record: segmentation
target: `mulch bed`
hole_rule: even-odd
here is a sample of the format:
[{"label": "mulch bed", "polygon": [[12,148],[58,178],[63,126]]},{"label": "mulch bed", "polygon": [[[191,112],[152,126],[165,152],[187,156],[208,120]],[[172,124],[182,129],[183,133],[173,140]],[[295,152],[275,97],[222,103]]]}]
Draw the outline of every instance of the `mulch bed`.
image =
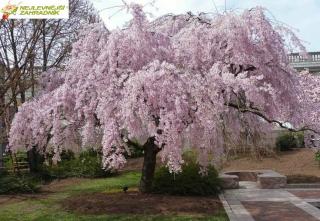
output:
[{"label": "mulch bed", "polygon": [[155,194],[142,194],[138,192],[129,192],[127,193],[98,193],[69,197],[62,202],[64,208],[68,211],[76,212],[82,214],[143,214],[172,215],[172,214],[179,215],[189,214],[194,215],[213,215],[221,212],[223,207],[218,198],[212,197],[194,197],[174,196],[170,196]]},{"label": "mulch bed", "polygon": [[299,175],[288,175],[287,178],[287,183],[290,184],[308,183],[320,183],[320,177],[316,176],[306,175],[297,174]]}]

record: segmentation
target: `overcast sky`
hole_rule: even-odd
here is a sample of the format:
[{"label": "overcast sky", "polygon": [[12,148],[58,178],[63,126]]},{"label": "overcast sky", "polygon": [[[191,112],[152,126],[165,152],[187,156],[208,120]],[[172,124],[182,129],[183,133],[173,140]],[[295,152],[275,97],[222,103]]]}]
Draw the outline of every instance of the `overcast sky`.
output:
[{"label": "overcast sky", "polygon": [[[268,9],[270,12],[269,16],[273,16],[278,20],[285,23],[297,30],[299,37],[303,40],[305,45],[309,51],[320,51],[320,0],[226,0],[226,6],[228,10],[235,10],[239,11],[256,6],[262,6]],[[193,13],[204,12],[215,12],[218,10],[221,14],[225,9],[225,0],[157,0],[153,6],[146,6],[144,10],[151,13],[156,17],[164,14],[171,13],[177,14],[192,11]],[[131,16],[125,11],[117,12],[120,8],[115,8],[103,10],[103,9],[115,6],[123,5],[122,0],[91,0],[94,4],[98,11],[102,10],[100,14],[108,28],[111,29],[122,26],[125,22],[130,20]],[[139,3],[143,5],[147,4],[151,0],[126,0],[127,3],[134,2]]]}]

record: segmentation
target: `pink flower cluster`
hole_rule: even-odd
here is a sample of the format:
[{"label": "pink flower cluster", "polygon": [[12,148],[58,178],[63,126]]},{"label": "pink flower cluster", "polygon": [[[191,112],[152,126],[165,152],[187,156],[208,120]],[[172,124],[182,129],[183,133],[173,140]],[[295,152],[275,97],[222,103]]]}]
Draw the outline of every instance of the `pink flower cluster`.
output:
[{"label": "pink flower cluster", "polygon": [[[306,123],[315,129],[318,125],[319,113],[319,80],[309,75],[300,75],[289,66],[283,35],[295,36],[290,30],[271,24],[261,8],[255,8],[245,11],[241,14],[229,13],[212,18],[192,15],[168,15],[149,22],[139,5],[132,5],[131,10],[134,17],[127,27],[109,32],[99,23],[84,28],[80,33],[80,40],[73,45],[72,58],[65,72],[51,73],[52,80],[44,85],[44,92],[37,98],[22,105],[15,117],[11,127],[9,148],[13,151],[23,148],[36,147],[40,152],[54,151],[56,161],[62,149],[96,146],[102,148],[104,167],[108,169],[121,168],[126,162],[124,153],[128,151],[127,140],[134,139],[143,144],[150,137],[155,137],[156,143],[161,150],[161,157],[173,173],[181,170],[183,148],[187,145],[196,148],[199,154],[199,163],[204,167],[218,162],[225,152],[228,144],[234,144],[245,137],[247,143],[256,142],[256,134],[266,134],[274,125],[269,123],[268,119],[284,122],[290,122],[295,126],[302,126]],[[303,47],[294,37],[296,47]]]}]

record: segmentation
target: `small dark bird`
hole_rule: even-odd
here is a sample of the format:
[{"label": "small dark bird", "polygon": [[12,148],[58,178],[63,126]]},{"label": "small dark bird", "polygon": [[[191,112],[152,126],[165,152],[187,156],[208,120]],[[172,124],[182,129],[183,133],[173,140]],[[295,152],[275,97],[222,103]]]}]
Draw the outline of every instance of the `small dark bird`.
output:
[{"label": "small dark bird", "polygon": [[122,188],[124,193],[127,193],[128,189],[128,188],[129,187],[125,186]]}]

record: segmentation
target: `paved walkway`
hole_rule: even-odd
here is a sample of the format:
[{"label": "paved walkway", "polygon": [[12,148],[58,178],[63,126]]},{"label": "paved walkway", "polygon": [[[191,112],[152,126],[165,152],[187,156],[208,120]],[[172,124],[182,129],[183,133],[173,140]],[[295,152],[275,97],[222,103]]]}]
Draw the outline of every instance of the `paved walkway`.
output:
[{"label": "paved walkway", "polygon": [[254,182],[240,182],[241,188],[232,190],[226,190],[220,197],[231,221],[320,221],[320,209],[316,208],[320,205],[320,189],[258,189]]}]

